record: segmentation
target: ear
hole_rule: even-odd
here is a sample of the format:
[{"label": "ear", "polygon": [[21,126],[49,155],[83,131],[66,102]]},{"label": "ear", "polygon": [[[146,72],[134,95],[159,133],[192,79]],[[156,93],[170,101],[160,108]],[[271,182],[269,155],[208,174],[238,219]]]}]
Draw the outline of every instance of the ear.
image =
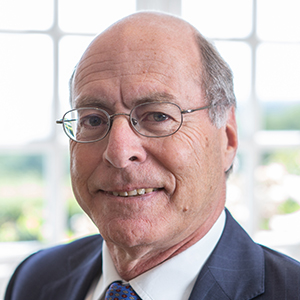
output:
[{"label": "ear", "polygon": [[228,171],[231,167],[233,163],[237,151],[238,143],[238,136],[236,120],[235,115],[235,108],[233,107],[229,110],[227,119],[226,124],[224,127],[224,143],[223,147],[224,151],[224,172]]}]

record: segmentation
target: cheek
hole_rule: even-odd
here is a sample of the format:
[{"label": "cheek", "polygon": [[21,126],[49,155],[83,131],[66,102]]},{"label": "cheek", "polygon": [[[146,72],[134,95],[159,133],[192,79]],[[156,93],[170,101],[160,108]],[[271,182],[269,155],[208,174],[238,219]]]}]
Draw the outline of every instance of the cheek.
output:
[{"label": "cheek", "polygon": [[96,167],[100,164],[101,160],[101,149],[96,149],[93,144],[81,144],[72,142],[70,146],[70,161],[71,175],[77,180],[81,179],[85,180],[93,173]]},{"label": "cheek", "polygon": [[[187,135],[188,134],[180,134],[178,133],[169,139],[166,139],[162,145],[160,152],[160,162],[171,172],[180,180],[190,179],[192,177],[198,176],[199,172],[203,169],[208,160],[209,155],[208,154],[209,143],[208,138],[203,137],[199,134],[196,133]],[[188,184],[191,185],[192,181]]]},{"label": "cheek", "polygon": [[74,182],[73,187],[76,186],[81,177],[82,179],[85,177],[86,169],[88,170],[87,164],[83,164],[83,154],[80,148],[81,147],[76,144],[72,146],[71,145],[70,158],[70,165],[71,177],[73,184]]},{"label": "cheek", "polygon": [[222,169],[219,140],[217,136],[206,136],[199,132],[194,131],[189,134],[174,135],[173,139],[164,142],[161,158],[161,163],[172,173],[176,180],[176,186],[174,194],[175,203],[179,209],[185,210],[197,204],[192,204],[193,199],[199,199],[198,202],[202,203],[211,196],[215,189],[219,186],[219,182],[222,177],[221,171]]},{"label": "cheek", "polygon": [[76,143],[70,145],[70,167],[72,186],[74,194],[78,202],[83,209],[87,212],[85,205],[89,205],[88,204],[90,197],[88,189],[88,181],[91,176],[95,170],[98,164],[97,159],[93,153],[89,150],[87,145],[83,145]]}]

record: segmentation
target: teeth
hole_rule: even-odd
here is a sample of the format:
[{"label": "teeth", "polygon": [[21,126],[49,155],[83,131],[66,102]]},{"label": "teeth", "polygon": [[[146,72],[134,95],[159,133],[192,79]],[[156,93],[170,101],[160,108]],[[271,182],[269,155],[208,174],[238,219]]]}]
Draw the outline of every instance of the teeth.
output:
[{"label": "teeth", "polygon": [[137,192],[140,196],[141,195],[145,194],[145,189],[138,189]]},{"label": "teeth", "polygon": [[138,191],[137,193],[137,190],[133,190],[133,191],[128,192],[128,196],[133,196],[137,195]]},{"label": "teeth", "polygon": [[149,193],[150,193],[157,190],[158,189],[150,188],[145,188],[147,189],[141,188],[143,189],[136,189],[131,191],[125,192],[127,191],[121,192],[115,192],[115,191],[110,194],[114,194],[112,195],[116,196],[126,197],[131,196],[143,195]]}]

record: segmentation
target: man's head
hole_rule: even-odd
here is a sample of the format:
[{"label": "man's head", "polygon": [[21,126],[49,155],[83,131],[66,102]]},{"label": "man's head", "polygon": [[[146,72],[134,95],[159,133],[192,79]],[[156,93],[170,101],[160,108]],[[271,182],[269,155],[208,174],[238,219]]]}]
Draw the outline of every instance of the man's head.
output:
[{"label": "man's head", "polygon": [[[198,46],[199,54],[201,58],[201,64],[197,75],[202,89],[205,94],[205,98],[208,104],[212,104],[209,113],[212,123],[218,127],[222,126],[226,120],[228,108],[236,107],[236,101],[234,93],[232,72],[226,62],[222,59],[217,51],[211,43],[207,40],[195,29],[193,29],[193,33]],[[69,81],[70,99],[70,105],[73,106],[73,81],[77,65]]]},{"label": "man's head", "polygon": [[[132,127],[126,115],[115,115],[109,134],[103,139],[93,143],[83,144],[71,141],[71,170],[73,189],[78,202],[94,222],[111,250],[120,249],[134,258],[143,255],[154,256],[164,252],[172,253],[181,251],[204,236],[214,223],[224,208],[226,187],[226,172],[232,164],[237,146],[237,136],[234,112],[235,102],[232,86],[232,77],[228,68],[212,48],[191,25],[175,17],[156,13],[138,13],[119,21],[97,37],[90,45],[79,62],[73,77],[71,86],[72,96],[72,104],[73,108],[90,107],[101,108],[109,114],[128,114],[132,108],[141,103],[163,101],[175,103],[183,110],[199,108],[211,104],[211,108],[183,115],[183,124],[179,131],[170,136],[161,138],[151,138],[139,135]],[[130,196],[147,188],[147,194]]]}]

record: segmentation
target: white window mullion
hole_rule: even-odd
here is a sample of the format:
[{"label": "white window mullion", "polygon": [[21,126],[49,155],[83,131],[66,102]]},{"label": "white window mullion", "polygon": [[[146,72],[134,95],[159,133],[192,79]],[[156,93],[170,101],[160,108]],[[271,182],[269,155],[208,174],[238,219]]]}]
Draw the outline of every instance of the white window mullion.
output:
[{"label": "white window mullion", "polygon": [[54,0],[54,15],[53,26],[50,32],[53,42],[53,95],[51,131],[52,134],[50,139],[51,143],[47,153],[46,166],[45,165],[46,171],[47,184],[46,207],[47,211],[46,222],[47,233],[46,235],[48,243],[55,244],[61,241],[65,236],[67,221],[67,213],[63,190],[65,166],[65,153],[64,148],[59,141],[59,137],[61,129],[55,122],[60,113],[59,94],[59,44],[62,34],[58,25],[58,0]]}]

